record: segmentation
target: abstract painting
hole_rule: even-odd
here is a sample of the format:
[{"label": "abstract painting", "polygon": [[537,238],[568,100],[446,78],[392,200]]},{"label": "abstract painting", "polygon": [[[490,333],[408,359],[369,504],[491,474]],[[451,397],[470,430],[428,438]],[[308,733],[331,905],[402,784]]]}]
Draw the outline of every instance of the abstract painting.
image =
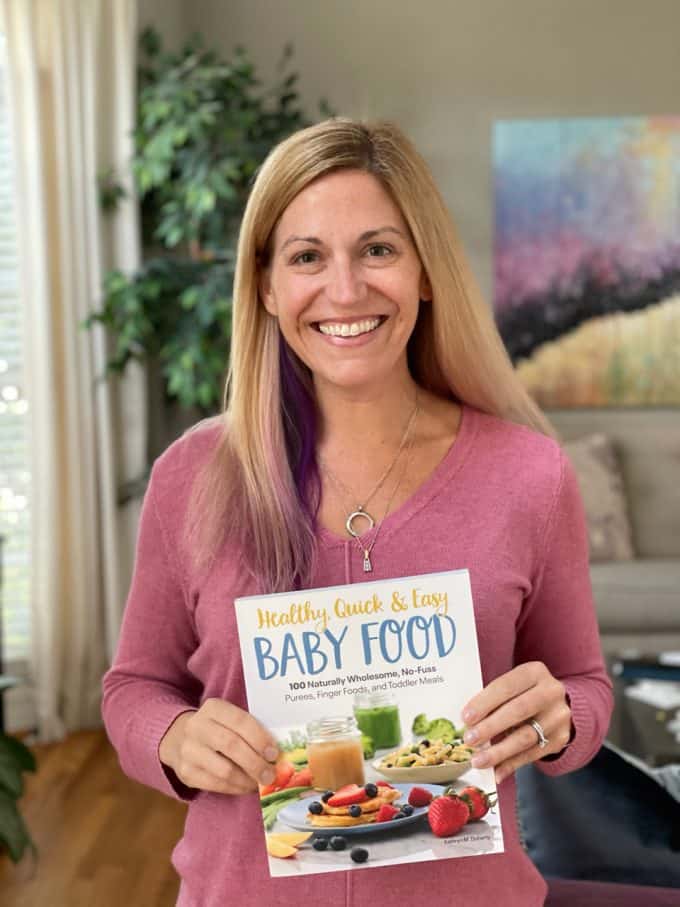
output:
[{"label": "abstract painting", "polygon": [[498,121],[494,128],[494,306],[497,323],[516,368],[532,396],[544,408],[614,406],[680,406],[680,116]]}]

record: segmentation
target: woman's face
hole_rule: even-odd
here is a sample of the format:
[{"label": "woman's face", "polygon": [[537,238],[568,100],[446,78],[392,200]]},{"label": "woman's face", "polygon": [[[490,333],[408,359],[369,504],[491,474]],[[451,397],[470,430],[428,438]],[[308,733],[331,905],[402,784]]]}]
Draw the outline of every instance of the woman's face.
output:
[{"label": "woman's face", "polygon": [[318,389],[326,385],[356,390],[406,376],[406,346],[418,316],[419,299],[431,299],[430,287],[406,224],[397,206],[374,176],[361,171],[344,170],[317,179],[298,194],[284,212],[275,229],[270,264],[260,277],[260,292],[266,310],[277,317],[284,339],[311,371]]}]

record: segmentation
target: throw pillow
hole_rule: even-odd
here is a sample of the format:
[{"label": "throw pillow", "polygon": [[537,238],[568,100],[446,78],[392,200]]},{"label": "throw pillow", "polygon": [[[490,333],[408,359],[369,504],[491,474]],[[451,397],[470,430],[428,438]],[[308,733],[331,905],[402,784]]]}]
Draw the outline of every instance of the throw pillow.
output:
[{"label": "throw pillow", "polygon": [[588,527],[591,562],[631,560],[634,556],[630,523],[628,518],[624,485],[616,454],[610,439],[603,434],[597,433],[575,440],[564,443],[563,447],[574,467],[585,506]]}]

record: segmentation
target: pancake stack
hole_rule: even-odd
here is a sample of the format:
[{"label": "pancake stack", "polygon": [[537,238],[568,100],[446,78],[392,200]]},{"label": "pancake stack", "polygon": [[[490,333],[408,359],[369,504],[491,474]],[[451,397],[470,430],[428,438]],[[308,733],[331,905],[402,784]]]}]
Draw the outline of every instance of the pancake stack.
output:
[{"label": "pancake stack", "polygon": [[385,786],[379,786],[377,796],[352,805],[357,806],[361,809],[361,815],[355,817],[350,814],[350,805],[342,806],[331,806],[326,802],[320,801],[324,811],[319,814],[307,813],[307,820],[312,826],[321,827],[347,827],[375,822],[379,811],[383,805],[392,803],[401,796],[401,792],[397,789]]}]

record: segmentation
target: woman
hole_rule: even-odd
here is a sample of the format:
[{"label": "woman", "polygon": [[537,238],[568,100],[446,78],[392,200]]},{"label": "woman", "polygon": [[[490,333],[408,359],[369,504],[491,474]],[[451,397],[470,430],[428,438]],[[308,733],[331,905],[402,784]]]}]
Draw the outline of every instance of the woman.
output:
[{"label": "woman", "polygon": [[[542,905],[547,888],[517,841],[512,773],[521,763],[534,762],[549,775],[575,770],[593,757],[604,737],[612,707],[611,688],[603,666],[590,591],[584,517],[573,473],[543,418],[516,380],[492,320],[465,266],[448,214],[422,159],[395,126],[334,119],[295,134],[272,151],[257,177],[242,224],[234,297],[233,343],[227,414],[199,426],[170,447],[155,465],[141,520],[136,566],[115,663],[104,679],[104,718],[123,768],[132,777],[190,803],[184,836],[172,855],[181,879],[181,907],[276,904],[415,904],[434,895],[438,903]],[[471,743],[494,742],[477,761],[496,768],[506,853],[344,873],[270,880],[255,784],[271,782],[277,750],[273,736],[247,713],[233,605],[235,596],[361,581],[462,568],[470,569],[484,686],[463,713]]]}]

